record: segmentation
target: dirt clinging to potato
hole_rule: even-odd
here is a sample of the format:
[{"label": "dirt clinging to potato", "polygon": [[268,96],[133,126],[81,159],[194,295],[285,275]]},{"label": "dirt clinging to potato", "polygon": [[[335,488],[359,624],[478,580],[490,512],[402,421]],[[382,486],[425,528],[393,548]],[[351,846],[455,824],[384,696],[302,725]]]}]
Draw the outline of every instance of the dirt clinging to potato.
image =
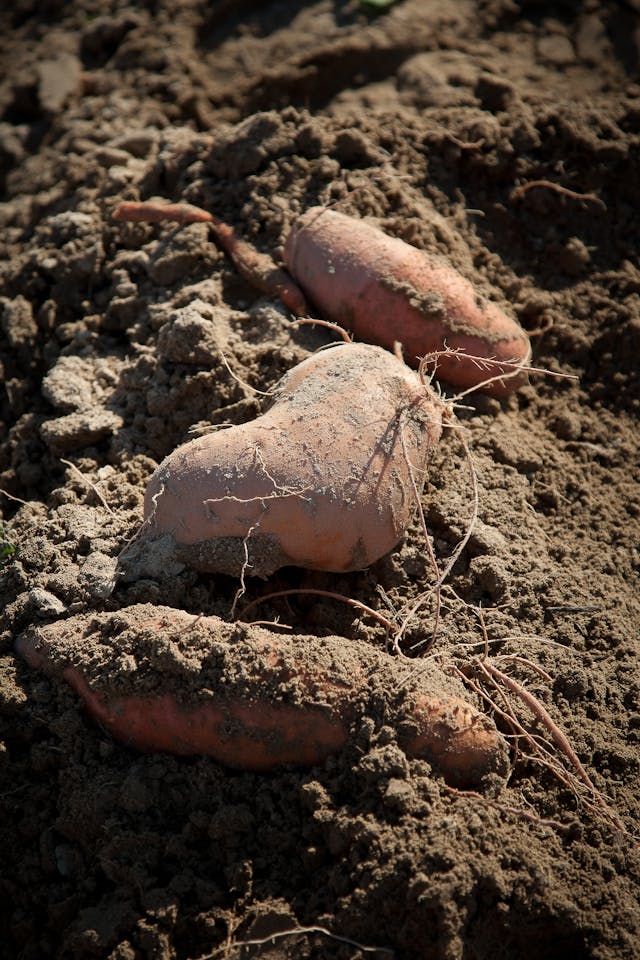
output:
[{"label": "dirt clinging to potato", "polygon": [[[537,378],[507,400],[467,397],[458,412],[477,467],[479,522],[450,575],[430,667],[443,689],[478,679],[484,639],[471,605],[483,608],[491,657],[542,702],[632,835],[639,819],[639,380],[640,38],[636,3],[513,4],[404,0],[378,16],[353,0],[252,4],[50,2],[44,9],[22,0],[0,14],[0,476],[0,942],[10,960],[58,957],[68,960],[185,960],[242,953],[233,944],[303,927],[322,928],[242,950],[251,956],[464,960],[640,957],[638,841],[607,823],[520,746],[508,784],[488,783],[479,795],[454,792],[426,761],[407,758],[383,710],[365,709],[343,750],[319,766],[260,774],[230,770],[207,758],[143,755],[120,745],[88,718],[70,687],[15,658],[13,643],[25,631],[147,603],[230,620],[238,579],[162,568],[134,583],[118,578],[116,558],[141,524],[144,487],[161,459],[189,438],[254,419],[267,406],[262,392],[329,338],[323,331],[291,327],[286,311],[242,282],[204,226],[116,224],[110,214],[121,201],[160,197],[199,204],[226,220],[264,251],[281,255],[289,225],[308,208],[331,203],[451,262],[489,299],[501,299],[532,337],[535,365],[577,375],[578,381]],[[243,603],[274,590],[317,588],[351,597],[391,617],[415,601],[434,576],[417,520],[397,549],[361,573],[338,574],[286,569],[248,587]],[[381,624],[329,597],[297,595],[262,603],[250,615],[313,638],[342,637],[347,672],[352,644],[390,658]],[[464,534],[472,508],[469,466],[454,433],[447,431],[431,462],[423,502],[435,553],[443,567]],[[187,692],[198,651],[184,636],[154,654]],[[403,647],[414,658],[430,645],[434,607],[428,602],[409,623]],[[83,661],[115,682],[134,684],[136,674],[88,646]],[[514,700],[526,726],[541,737],[546,731]]]}]

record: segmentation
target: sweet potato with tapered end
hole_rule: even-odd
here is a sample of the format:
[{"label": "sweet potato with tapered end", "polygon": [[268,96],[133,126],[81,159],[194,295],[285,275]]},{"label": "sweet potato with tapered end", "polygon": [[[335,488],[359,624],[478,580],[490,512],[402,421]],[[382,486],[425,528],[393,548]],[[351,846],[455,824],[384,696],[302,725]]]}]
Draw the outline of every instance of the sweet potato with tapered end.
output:
[{"label": "sweet potato with tapered end", "polygon": [[398,728],[398,741],[409,756],[429,760],[452,785],[476,786],[488,773],[506,773],[506,744],[491,721],[458,695],[444,691],[441,675],[426,672],[422,663],[414,676],[410,666],[363,643],[330,638],[277,636],[259,627],[229,624],[214,617],[198,617],[166,607],[136,605],[114,613],[86,614],[28,630],[17,639],[17,651],[32,666],[69,682],[97,722],[123,744],[142,751],[162,751],[180,755],[206,755],[234,768],[261,771],[288,764],[302,766],[320,763],[343,748],[366,716],[375,715]]},{"label": "sweet potato with tapered end", "polygon": [[442,404],[411,369],[379,346],[344,344],[316,353],[292,369],[280,382],[272,408],[254,421],[201,437],[178,448],[160,464],[148,484],[145,501],[145,524],[140,538],[123,560],[128,578],[171,571],[174,561],[204,571],[241,575],[268,576],[284,564],[337,572],[364,568],[392,549],[399,542],[414,512],[415,498],[410,475],[412,470],[418,486],[422,484],[430,454],[441,433]]},{"label": "sweet potato with tapered end", "polygon": [[[474,287],[445,260],[419,250],[399,239],[390,237],[368,223],[329,209],[317,207],[309,210],[295,221],[287,238],[284,252],[286,265],[300,287],[324,317],[338,323],[354,333],[357,339],[391,348],[396,340],[401,343],[408,363],[416,366],[418,358],[445,349],[461,352],[459,357],[441,357],[437,362],[437,376],[454,385],[470,389],[491,377],[515,371],[504,362],[527,363],[531,355],[529,339],[519,324],[496,305],[482,297]],[[526,380],[526,373],[516,374],[483,388],[495,396],[512,392]],[[479,357],[491,362],[480,365],[468,357]]]}]

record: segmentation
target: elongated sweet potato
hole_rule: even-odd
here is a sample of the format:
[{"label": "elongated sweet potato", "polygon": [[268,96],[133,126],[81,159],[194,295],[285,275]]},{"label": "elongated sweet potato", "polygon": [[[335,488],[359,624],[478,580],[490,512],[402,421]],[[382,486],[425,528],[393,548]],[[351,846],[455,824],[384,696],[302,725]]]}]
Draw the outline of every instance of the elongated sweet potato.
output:
[{"label": "elongated sweet potato", "polygon": [[[514,369],[503,365],[505,361],[527,362],[530,357],[530,342],[522,328],[495,304],[481,297],[471,284],[445,260],[425,253],[397,238],[390,237],[371,225],[333,210],[314,207],[295,221],[285,244],[285,263],[304,293],[324,316],[352,331],[358,339],[391,348],[396,340],[402,344],[407,362],[415,366],[424,355],[447,348],[460,352],[461,356],[440,358],[437,362],[437,376],[459,387],[474,387],[482,381]],[[485,391],[497,396],[511,392],[527,379],[522,373],[487,386]],[[480,366],[462,354],[496,362]]]},{"label": "elongated sweet potato", "polygon": [[362,569],[392,549],[402,537],[416,505],[409,474],[412,469],[420,487],[432,449],[440,436],[442,404],[411,370],[381,347],[345,344],[315,354],[291,370],[280,382],[272,407],[258,420],[198,438],[178,448],[160,464],[149,482],[145,502],[145,528],[126,562],[131,577],[153,572],[160,561],[164,568],[175,561],[203,571],[266,576],[285,564],[335,572]]},{"label": "elongated sweet potato", "polygon": [[506,745],[491,721],[460,697],[442,690],[442,679],[435,671],[411,676],[411,667],[360,642],[345,643],[341,638],[281,637],[255,626],[233,625],[213,617],[195,617],[183,611],[149,605],[137,605],[114,613],[86,614],[26,631],[17,641],[17,650],[31,666],[68,681],[82,698],[90,714],[120,742],[143,751],[163,751],[179,755],[206,755],[235,768],[262,771],[286,764],[315,765],[343,748],[364,717],[375,715],[384,701],[384,722],[397,726],[399,743],[409,756],[427,759],[440,770],[448,782],[462,787],[477,784],[488,772],[505,773]]},{"label": "elongated sweet potato", "polygon": [[[526,371],[518,369],[528,363],[531,353],[529,338],[521,326],[495,304],[485,299],[447,260],[421,251],[361,220],[323,207],[312,208],[295,221],[286,241],[284,255],[289,274],[279,268],[265,255],[237,236],[231,228],[206,211],[193,206],[142,202],[121,204],[113,214],[117,220],[160,222],[167,220],[180,223],[209,222],[218,241],[243,276],[256,287],[278,297],[297,316],[307,315],[306,296],[326,318],[350,330],[362,341],[392,349],[397,341],[402,344],[407,362],[415,367],[424,356],[446,351],[446,355],[434,356],[431,363],[438,377],[458,387],[477,388],[496,397],[510,393],[526,382]],[[503,375],[501,379],[482,385],[486,380]]]}]

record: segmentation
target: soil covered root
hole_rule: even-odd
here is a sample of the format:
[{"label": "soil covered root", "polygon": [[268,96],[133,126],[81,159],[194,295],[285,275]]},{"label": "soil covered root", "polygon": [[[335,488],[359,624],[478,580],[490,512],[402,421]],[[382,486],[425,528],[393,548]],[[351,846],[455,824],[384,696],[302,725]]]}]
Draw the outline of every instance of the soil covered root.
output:
[{"label": "soil covered root", "polygon": [[507,746],[490,719],[464,700],[464,688],[435,670],[430,674],[398,660],[363,643],[334,637],[279,636],[255,625],[231,624],[219,619],[154,605],[135,605],[113,613],[85,614],[26,630],[16,641],[17,652],[32,666],[69,683],[81,697],[90,715],[119,742],[145,752],[163,751],[178,755],[207,755],[230,767],[263,772],[285,764],[315,765],[341,750],[366,716],[396,729],[398,742],[408,756],[428,760],[451,786],[476,787],[490,774],[507,775]]}]

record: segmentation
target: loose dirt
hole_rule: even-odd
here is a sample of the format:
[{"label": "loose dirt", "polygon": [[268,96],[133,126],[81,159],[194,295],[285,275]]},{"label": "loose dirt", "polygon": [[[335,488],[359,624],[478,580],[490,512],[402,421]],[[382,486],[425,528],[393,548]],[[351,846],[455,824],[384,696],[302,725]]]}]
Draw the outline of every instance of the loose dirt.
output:
[{"label": "loose dirt", "polygon": [[[230,957],[469,960],[640,957],[638,819],[639,815],[640,321],[640,13],[637,2],[530,3],[404,0],[379,13],[352,0],[108,3],[19,0],[0,16],[0,521],[0,941],[6,958],[165,960]],[[60,679],[32,669],[13,652],[19,634],[78,615],[103,616],[140,602],[229,619],[239,583],[233,577],[161,570],[131,583],[117,577],[116,558],[140,525],[145,484],[160,460],[188,438],[252,419],[266,407],[261,392],[330,337],[327,331],[291,327],[285,308],[247,286],[213,242],[205,225],[121,224],[111,218],[118,202],[157,197],[209,208],[264,251],[280,257],[290,223],[310,206],[332,204],[451,262],[533,333],[535,365],[575,375],[577,380],[538,377],[504,402],[472,395],[458,411],[479,477],[479,523],[449,577],[429,669],[459,693],[466,675],[466,697],[493,715],[507,738],[512,728],[472,690],[484,641],[474,606],[483,608],[491,658],[543,702],[617,815],[619,827],[512,739],[510,779],[495,778],[476,793],[455,792],[426,761],[408,758],[380,711],[366,709],[344,748],[319,766],[258,774],[229,769],[208,758],[142,754],[118,743],[87,717],[76,694]],[[421,595],[434,576],[417,519],[400,547],[365,571],[340,575],[285,568],[264,581],[248,578],[240,606],[270,591],[307,587],[341,593],[390,616]],[[284,624],[310,648],[332,637],[392,660],[383,626],[353,607],[313,594],[262,603],[250,616]],[[464,534],[472,509],[469,467],[455,433],[448,431],[434,454],[422,503],[442,568]],[[435,611],[429,602],[411,619],[402,645],[418,662],[430,644]],[[535,737],[549,734],[516,698],[510,706]],[[111,669],[126,672],[129,649]]]}]

